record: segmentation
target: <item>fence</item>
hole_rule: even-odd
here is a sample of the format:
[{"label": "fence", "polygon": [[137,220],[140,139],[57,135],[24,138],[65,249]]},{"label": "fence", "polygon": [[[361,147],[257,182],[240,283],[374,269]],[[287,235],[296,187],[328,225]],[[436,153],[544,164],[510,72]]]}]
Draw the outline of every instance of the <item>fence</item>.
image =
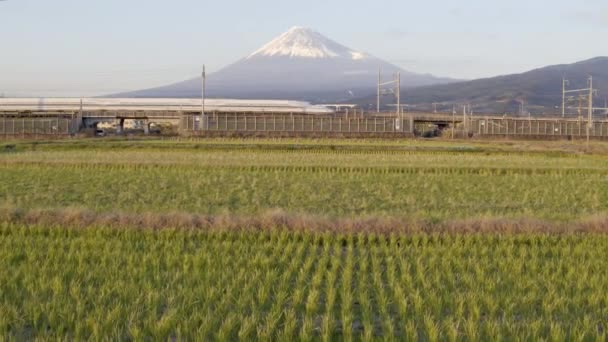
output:
[{"label": "fence", "polygon": [[[279,114],[261,115],[213,114],[205,116],[203,122],[203,128],[205,132],[280,132],[346,134],[350,133],[377,134],[391,133],[398,134],[412,134],[412,119],[389,117],[345,117],[302,115]],[[182,129],[186,131],[200,131],[201,116],[190,115],[182,117]]]},{"label": "fence", "polygon": [[0,117],[0,136],[10,137],[15,136],[30,136],[63,135],[69,135],[75,133],[76,128],[74,119],[57,117],[52,118],[36,117],[32,118],[22,117]]},{"label": "fence", "polygon": [[[529,137],[565,138],[576,137],[586,137],[588,121],[581,119],[512,118],[506,117],[476,117],[458,121],[450,122],[442,118],[435,119],[428,117],[418,119],[413,117],[406,118],[384,117],[347,117],[279,114],[264,115],[224,114],[205,115],[203,122],[203,130],[208,133],[250,132],[248,133],[288,132],[304,134],[318,133],[323,134],[386,134],[390,133],[411,135],[415,133],[419,134],[423,131],[418,127],[434,123],[444,127],[456,124],[455,131],[460,132],[462,136]],[[592,122],[589,132],[590,137],[597,138],[608,138],[608,120],[597,120]],[[181,130],[193,132],[200,131],[201,115],[187,115],[182,117]]]},{"label": "fence", "polygon": [[[564,120],[509,118],[472,118],[465,123],[464,129],[475,135],[488,136],[526,136],[583,137],[587,135],[587,129],[588,121],[580,119],[576,120],[569,119]],[[608,138],[608,121],[593,121],[589,131],[590,137],[600,138]]]},{"label": "fence", "polygon": [[[448,118],[428,116],[423,117],[409,116],[402,118],[379,116],[318,116],[312,115],[271,113],[273,114],[215,113],[206,115],[201,122],[201,115],[189,113],[185,114],[178,113],[171,117],[179,121],[181,131],[186,134],[196,134],[202,131],[206,134],[228,135],[232,133],[243,134],[271,134],[315,135],[407,136],[424,133],[424,130],[439,130],[453,126],[452,134],[456,132],[457,136],[490,137],[507,137],[560,139],[586,137],[588,121],[581,119],[516,118],[508,117],[469,117],[464,121],[460,118]],[[0,137],[27,137],[62,136],[77,134],[83,122],[83,118],[76,113],[55,115],[40,113],[28,116],[9,113],[0,115]],[[593,121],[589,131],[589,137],[599,139],[608,139],[608,120],[602,119]]]}]

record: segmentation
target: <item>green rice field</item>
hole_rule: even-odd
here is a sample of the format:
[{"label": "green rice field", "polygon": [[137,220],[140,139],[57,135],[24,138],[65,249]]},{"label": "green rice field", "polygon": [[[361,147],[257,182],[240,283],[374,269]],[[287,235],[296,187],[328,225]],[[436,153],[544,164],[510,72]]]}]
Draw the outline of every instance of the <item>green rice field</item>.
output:
[{"label": "green rice field", "polygon": [[605,340],[608,322],[608,155],[608,144],[598,142],[587,145],[576,142],[513,142],[338,140],[144,140],[94,139],[47,142],[0,142],[0,335],[6,340],[304,340],[471,340]]},{"label": "green rice field", "polygon": [[608,239],[604,236],[585,236],[399,235],[296,233],[281,231],[258,233],[203,232],[178,230],[142,231],[123,229],[66,229],[59,227],[16,226],[4,224],[0,229],[0,333],[8,339],[57,339],[252,340],[392,340],[496,340],[500,339],[605,340],[608,321],[608,276]]},{"label": "green rice field", "polygon": [[377,142],[372,144],[330,145],[308,141],[303,144],[290,143],[259,142],[254,140],[248,143],[209,142],[175,147],[176,143],[115,143],[114,147],[51,144],[47,146],[25,145],[15,152],[0,154],[0,170],[5,181],[0,184],[0,205],[25,209],[74,207],[100,212],[181,212],[211,215],[225,214],[254,215],[279,209],[288,213],[330,217],[396,217],[408,220],[446,221],[467,218],[531,218],[556,221],[571,221],[604,214],[608,211],[608,163],[605,155],[544,151],[485,150],[479,146],[426,145],[381,145]]}]

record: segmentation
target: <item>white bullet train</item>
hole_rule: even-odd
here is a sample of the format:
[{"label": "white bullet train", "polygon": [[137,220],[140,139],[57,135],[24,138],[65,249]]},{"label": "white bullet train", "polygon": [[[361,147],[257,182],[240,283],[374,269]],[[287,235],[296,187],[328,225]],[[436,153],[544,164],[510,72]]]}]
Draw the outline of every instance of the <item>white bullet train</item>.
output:
[{"label": "white bullet train", "polygon": [[[201,112],[201,99],[157,98],[27,98],[0,98],[0,112],[21,111],[43,112],[48,111],[77,111],[81,109],[88,111],[170,111]],[[247,100],[225,99],[205,99],[205,112],[264,113],[324,114],[329,114],[335,112],[325,106],[313,105],[307,102],[283,100]]]}]

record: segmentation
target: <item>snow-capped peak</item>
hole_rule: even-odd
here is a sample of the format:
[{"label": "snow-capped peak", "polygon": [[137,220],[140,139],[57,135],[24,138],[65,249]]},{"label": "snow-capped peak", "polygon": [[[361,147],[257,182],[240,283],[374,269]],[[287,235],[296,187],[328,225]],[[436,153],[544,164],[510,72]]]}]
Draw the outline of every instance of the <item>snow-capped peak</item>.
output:
[{"label": "snow-capped peak", "polygon": [[250,55],[248,58],[263,56],[270,57],[279,56],[283,57],[316,58],[345,58],[353,60],[359,60],[367,58],[367,54],[352,50],[327,38],[315,31],[307,28],[295,26]]}]

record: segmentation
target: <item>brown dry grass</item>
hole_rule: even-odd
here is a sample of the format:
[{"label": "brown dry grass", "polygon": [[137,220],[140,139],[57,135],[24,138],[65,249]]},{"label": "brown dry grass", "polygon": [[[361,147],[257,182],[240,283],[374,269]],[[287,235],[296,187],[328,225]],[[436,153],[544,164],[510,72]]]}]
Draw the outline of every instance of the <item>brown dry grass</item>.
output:
[{"label": "brown dry grass", "polygon": [[273,210],[257,216],[217,215],[200,215],[176,212],[167,214],[147,213],[142,214],[124,213],[96,213],[89,210],[76,208],[56,209],[41,209],[25,210],[18,208],[0,207],[0,222],[35,225],[59,226],[73,228],[83,228],[102,227],[126,229],[188,229],[210,231],[253,231],[284,230],[298,232],[357,233],[400,234],[476,234],[480,233],[497,234],[523,234],[527,233],[546,234],[595,233],[608,233],[608,216],[595,216],[572,222],[553,222],[530,218],[485,218],[449,221],[440,223],[402,218],[375,217],[357,218],[331,218],[308,215],[289,214],[281,210]]}]

